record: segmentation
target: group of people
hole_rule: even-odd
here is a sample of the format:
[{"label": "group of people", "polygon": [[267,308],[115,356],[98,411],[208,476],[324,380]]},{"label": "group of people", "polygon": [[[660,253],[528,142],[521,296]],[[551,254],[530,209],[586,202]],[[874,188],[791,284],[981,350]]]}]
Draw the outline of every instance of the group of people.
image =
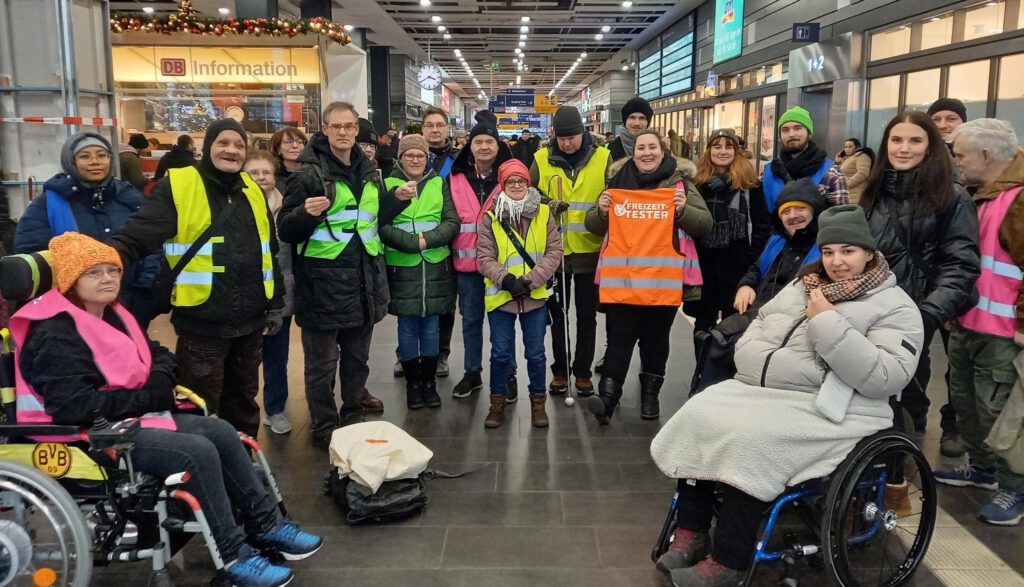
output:
[{"label": "group of people", "polygon": [[[292,127],[274,133],[270,152],[249,150],[246,131],[233,119],[216,120],[206,131],[199,162],[169,168],[147,197],[111,174],[112,145],[98,134],[71,136],[61,155],[62,170],[24,213],[16,233],[17,252],[54,251],[57,288],[11,318],[19,353],[19,420],[88,425],[97,413],[111,419],[140,416],[154,428],[137,464],[155,470],[221,461],[221,467],[196,467],[197,496],[214,511],[214,538],[244,585],[275,585],[252,577],[289,577],[289,570],[265,562],[253,547],[270,542],[298,559],[313,553],[321,541],[267,512],[265,492],[233,472],[241,457],[230,428],[256,436],[262,423],[280,435],[292,429],[285,412],[290,318],[300,329],[313,444],[326,447],[334,430],[385,409],[366,387],[373,328],[389,313],[397,316],[396,375],[404,376],[407,409],[440,408],[437,377],[447,377],[456,310],[462,318],[463,372],[451,395],[466,399],[483,388],[483,324],[487,318],[490,341],[487,428],[499,428],[519,396],[515,349],[523,348],[532,425],[547,428],[546,397],[575,391],[599,423],[608,424],[619,406],[634,349],[639,345],[641,418],[659,419],[673,322],[680,307],[695,320],[695,333],[730,332],[734,345],[704,381],[700,392],[669,420],[651,447],[656,464],[681,483],[680,523],[669,551],[658,564],[679,585],[733,584],[748,564],[761,512],[786,486],[829,473],[860,438],[893,425],[892,395],[911,416],[907,426],[922,435],[928,422],[929,343],[938,332],[948,345],[950,403],[942,408],[943,454],[969,457],[969,464],[935,473],[941,483],[999,489],[978,515],[992,524],[1017,524],[1024,515],[1024,480],[983,443],[1018,377],[1012,363],[1024,341],[1024,222],[1017,196],[1024,183],[1024,157],[1011,124],[991,118],[968,122],[962,102],[944,97],[927,112],[901,112],[887,125],[877,155],[851,139],[834,160],[813,141],[814,121],[806,110],[793,106],[778,118],[781,154],[759,174],[733,129],[713,130],[697,163],[673,153],[670,142],[651,126],[653,108],[638,97],[623,106],[624,127],[607,147],[585,131],[579,110],[564,105],[552,116],[552,138],[522,161],[499,136],[495,115],[484,110],[458,149],[444,111],[428,109],[420,134],[404,135],[386,157],[372,128],[348,102],[330,103],[312,137]],[[220,418],[215,425],[167,415],[176,383],[197,391]],[[145,326],[161,309],[166,288],[178,339],[174,355],[144,339]],[[595,387],[597,314],[605,313],[607,339]],[[717,483],[726,487],[714,539],[709,538]],[[229,513],[242,503],[252,519],[241,529]],[[265,378],[263,415],[256,401],[261,363]],[[906,484],[886,494],[906,501]],[[549,367],[545,343],[550,333],[553,356]]]}]

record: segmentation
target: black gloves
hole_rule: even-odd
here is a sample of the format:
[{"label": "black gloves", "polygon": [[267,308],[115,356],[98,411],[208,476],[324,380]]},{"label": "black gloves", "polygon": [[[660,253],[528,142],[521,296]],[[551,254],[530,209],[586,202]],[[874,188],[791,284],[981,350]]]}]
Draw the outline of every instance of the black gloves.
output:
[{"label": "black gloves", "polygon": [[502,288],[510,293],[515,300],[530,296],[531,287],[528,281],[525,277],[519,277],[509,274],[502,281]]},{"label": "black gloves", "polygon": [[283,325],[283,320],[282,311],[279,309],[268,310],[267,315],[266,313],[264,335],[267,336],[273,336],[279,332]]},{"label": "black gloves", "polygon": [[556,200],[552,199],[549,203],[549,207],[551,208],[551,212],[556,215],[561,214],[565,212],[569,209],[569,203],[565,201]]}]

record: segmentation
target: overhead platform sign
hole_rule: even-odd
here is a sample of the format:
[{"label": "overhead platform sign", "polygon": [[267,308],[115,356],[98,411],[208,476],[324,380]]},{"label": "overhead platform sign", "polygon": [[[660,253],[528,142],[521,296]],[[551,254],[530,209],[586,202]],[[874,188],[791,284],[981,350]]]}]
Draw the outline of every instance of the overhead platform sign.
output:
[{"label": "overhead platform sign", "polygon": [[510,89],[505,94],[493,96],[489,102],[489,109],[495,112],[520,112],[532,110],[537,114],[554,114],[558,107],[557,97],[535,92],[533,89]]}]

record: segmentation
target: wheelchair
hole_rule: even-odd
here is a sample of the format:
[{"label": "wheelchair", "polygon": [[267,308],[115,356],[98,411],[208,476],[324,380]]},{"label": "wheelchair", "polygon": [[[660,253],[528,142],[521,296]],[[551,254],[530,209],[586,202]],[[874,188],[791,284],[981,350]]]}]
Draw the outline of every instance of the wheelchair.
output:
[{"label": "wheelchair", "polygon": [[[84,587],[90,584],[93,568],[120,562],[151,561],[150,585],[166,587],[173,584],[167,567],[171,559],[196,533],[202,536],[216,571],[210,585],[229,585],[223,562],[198,499],[181,487],[190,479],[187,471],[162,479],[134,470],[132,460],[132,439],[141,427],[138,419],[111,423],[99,418],[86,431],[74,426],[25,424],[16,423],[16,393],[14,379],[14,353],[6,329],[0,338],[0,587],[19,585]],[[49,267],[45,254],[7,256],[0,261],[0,287],[8,299],[28,300],[49,288]],[[282,515],[287,515],[280,491],[258,442],[244,434],[238,434]],[[208,416],[204,400],[181,386],[176,388],[178,410]],[[76,437],[72,442],[35,442],[31,437]],[[275,552],[262,553],[279,561]]]},{"label": "wheelchair", "polygon": [[[800,584],[796,574],[799,559],[807,558],[812,566],[823,567],[831,584],[843,587],[896,586],[907,584],[922,562],[932,537],[937,516],[936,485],[929,464],[920,450],[906,434],[891,429],[876,433],[861,440],[831,476],[806,482],[788,489],[776,499],[767,511],[748,572],[741,585],[752,585],[757,572],[764,563],[782,562],[784,572],[779,587],[796,587]],[[675,529],[679,495],[678,490],[672,500],[670,510],[650,556],[654,562],[668,549]],[[906,480],[912,509],[910,515],[900,516],[895,505],[886,502],[886,484]],[[780,517],[791,509],[795,511],[807,531],[788,532],[779,540]]]}]

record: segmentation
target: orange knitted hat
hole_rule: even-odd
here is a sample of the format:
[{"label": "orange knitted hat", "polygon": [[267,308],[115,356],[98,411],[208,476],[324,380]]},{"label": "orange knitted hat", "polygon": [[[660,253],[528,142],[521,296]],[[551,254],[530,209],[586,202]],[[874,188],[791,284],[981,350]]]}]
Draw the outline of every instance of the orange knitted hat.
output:
[{"label": "orange knitted hat", "polygon": [[105,263],[112,264],[123,270],[123,264],[117,251],[111,247],[85,235],[75,232],[68,232],[52,238],[49,243],[49,249],[53,253],[54,261],[55,283],[60,293],[67,293],[84,273],[97,265]]}]

